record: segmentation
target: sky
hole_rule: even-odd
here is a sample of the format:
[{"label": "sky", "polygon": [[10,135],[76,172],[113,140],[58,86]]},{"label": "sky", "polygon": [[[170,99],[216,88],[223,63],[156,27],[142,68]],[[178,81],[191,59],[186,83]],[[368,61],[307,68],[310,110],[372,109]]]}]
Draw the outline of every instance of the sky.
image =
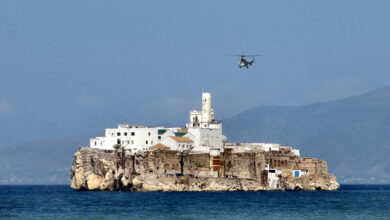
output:
[{"label": "sky", "polygon": [[[211,92],[213,106],[218,120],[223,120],[243,111],[262,105],[281,105],[295,106],[331,100],[364,93],[381,87],[390,86],[390,1],[192,1],[16,1],[0,0],[0,138],[3,146],[27,141],[90,134],[97,132],[103,133],[104,127],[114,127],[120,123],[134,123],[146,125],[157,125],[163,123],[183,124],[188,120],[188,110],[200,109],[201,91]],[[262,54],[250,69],[238,69],[236,57],[231,54]]]}]

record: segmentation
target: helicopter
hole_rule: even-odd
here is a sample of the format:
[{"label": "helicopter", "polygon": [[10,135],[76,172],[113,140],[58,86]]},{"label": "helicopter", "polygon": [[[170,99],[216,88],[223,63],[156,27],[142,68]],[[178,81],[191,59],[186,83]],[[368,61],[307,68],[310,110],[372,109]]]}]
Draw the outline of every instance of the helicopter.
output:
[{"label": "helicopter", "polygon": [[[243,67],[249,68],[249,66],[251,66],[254,62],[255,61],[254,57],[259,56],[264,56],[261,54],[257,55],[233,55],[236,56],[241,57],[238,60],[238,65],[240,69]],[[247,59],[247,57],[251,57],[251,59]]]}]

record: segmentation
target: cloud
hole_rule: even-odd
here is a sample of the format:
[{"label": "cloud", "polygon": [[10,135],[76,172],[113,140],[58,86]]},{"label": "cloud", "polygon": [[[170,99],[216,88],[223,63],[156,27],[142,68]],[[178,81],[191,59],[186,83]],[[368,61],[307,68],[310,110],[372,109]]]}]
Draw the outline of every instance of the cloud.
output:
[{"label": "cloud", "polygon": [[6,114],[13,111],[13,107],[9,104],[7,102],[1,101],[0,102],[0,114]]}]

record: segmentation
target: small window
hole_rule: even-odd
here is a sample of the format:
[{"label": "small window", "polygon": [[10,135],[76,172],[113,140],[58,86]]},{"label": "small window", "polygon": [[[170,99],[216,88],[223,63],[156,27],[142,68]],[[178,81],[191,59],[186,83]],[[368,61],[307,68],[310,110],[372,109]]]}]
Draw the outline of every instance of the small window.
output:
[{"label": "small window", "polygon": [[148,132],[148,136],[152,135],[150,134],[152,133]]},{"label": "small window", "polygon": [[121,140],[119,139],[117,139],[117,144],[121,144]]},{"label": "small window", "polygon": [[146,144],[148,144],[148,141],[146,141]]},{"label": "small window", "polygon": [[153,144],[153,141],[151,141],[151,144]]},{"label": "small window", "polygon": [[131,132],[131,136],[135,136],[135,132]]},{"label": "small window", "polygon": [[94,143],[95,147],[97,144],[96,140]]},{"label": "small window", "polygon": [[119,132],[117,132],[117,136],[120,136],[122,134]]},{"label": "small window", "polygon": [[124,136],[127,136],[127,132],[124,132]]},{"label": "small window", "polygon": [[131,140],[131,144],[134,144],[134,142],[135,141]]},{"label": "small window", "polygon": [[129,142],[131,141],[127,141],[127,144],[131,143]]},{"label": "small window", "polygon": [[158,136],[158,139],[161,140],[161,136]]}]

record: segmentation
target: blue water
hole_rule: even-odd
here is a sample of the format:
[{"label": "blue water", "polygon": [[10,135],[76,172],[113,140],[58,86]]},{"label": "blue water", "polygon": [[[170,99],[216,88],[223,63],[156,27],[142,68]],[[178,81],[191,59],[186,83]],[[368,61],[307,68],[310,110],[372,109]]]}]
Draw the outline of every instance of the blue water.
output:
[{"label": "blue water", "polygon": [[390,219],[390,185],[342,185],[340,191],[330,192],[323,191],[315,192],[298,191],[294,192],[152,192],[146,193],[136,192],[80,192],[72,190],[69,186],[0,186],[0,219],[52,219],[56,218],[65,219],[279,219],[283,218],[292,219]]}]

